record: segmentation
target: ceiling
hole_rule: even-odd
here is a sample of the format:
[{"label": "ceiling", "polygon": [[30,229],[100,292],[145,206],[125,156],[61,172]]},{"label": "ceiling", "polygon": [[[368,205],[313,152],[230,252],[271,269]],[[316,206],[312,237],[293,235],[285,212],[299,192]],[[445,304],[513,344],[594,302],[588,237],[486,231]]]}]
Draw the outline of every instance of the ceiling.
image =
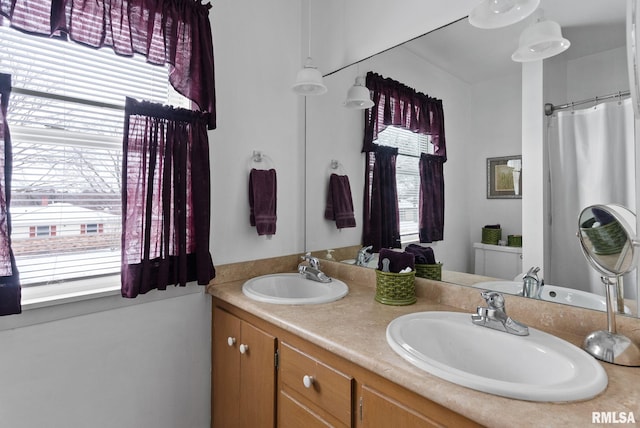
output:
[{"label": "ceiling", "polygon": [[[521,64],[511,61],[511,54],[517,49],[520,32],[533,22],[531,17],[521,22],[503,28],[487,30],[475,28],[469,24],[466,18],[408,42],[403,45],[408,50],[468,83],[475,83],[519,71]],[[562,27],[563,37],[571,42],[570,48],[562,54],[569,59],[576,58],[625,45],[625,26],[626,0],[541,0],[540,7],[543,11],[545,18],[558,22]]]}]

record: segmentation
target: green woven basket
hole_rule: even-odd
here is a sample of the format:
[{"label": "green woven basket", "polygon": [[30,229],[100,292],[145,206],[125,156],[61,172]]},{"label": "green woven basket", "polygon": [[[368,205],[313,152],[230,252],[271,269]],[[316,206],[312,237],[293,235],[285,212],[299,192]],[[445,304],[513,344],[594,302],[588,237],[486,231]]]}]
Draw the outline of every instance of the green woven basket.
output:
[{"label": "green woven basket", "polygon": [[488,228],[482,227],[482,244],[488,244],[497,245],[502,236],[502,229]]},{"label": "green woven basket", "polygon": [[619,222],[615,221],[601,226],[592,227],[596,220],[592,218],[583,223],[581,226],[581,230],[589,239],[593,246],[594,253],[601,255],[609,255],[619,253],[627,241],[627,236],[625,231]]},{"label": "green woven basket", "polygon": [[513,247],[522,247],[522,236],[520,235],[508,235],[508,246]]},{"label": "green woven basket", "polygon": [[420,277],[440,281],[441,279],[442,267],[442,263],[438,263],[434,264],[415,264],[416,277]]},{"label": "green woven basket", "polygon": [[404,273],[392,273],[376,270],[376,289],[375,300],[380,303],[390,305],[409,305],[415,303],[417,299],[415,293],[415,271]]}]

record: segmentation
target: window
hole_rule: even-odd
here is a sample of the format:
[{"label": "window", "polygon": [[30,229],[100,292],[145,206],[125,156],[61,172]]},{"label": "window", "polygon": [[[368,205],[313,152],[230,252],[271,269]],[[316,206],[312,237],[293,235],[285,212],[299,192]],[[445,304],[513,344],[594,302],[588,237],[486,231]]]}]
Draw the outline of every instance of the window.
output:
[{"label": "window", "polygon": [[31,226],[29,229],[29,238],[44,237],[55,236],[55,230],[56,232],[55,226]]},{"label": "window", "polygon": [[123,110],[126,96],[160,103],[189,108],[189,101],[173,91],[169,83],[166,68],[147,64],[143,57],[121,58],[108,49],[96,50],[70,42],[24,34],[5,26],[0,26],[0,72],[11,74],[13,88],[7,117],[11,131],[14,161],[10,212],[12,216],[12,245],[23,286],[49,284],[102,275],[116,274],[120,272],[121,181]]},{"label": "window", "polygon": [[416,133],[402,128],[389,125],[379,134],[376,143],[380,145],[398,147],[398,155],[396,161],[396,178],[401,241],[406,242],[418,240],[419,222],[419,214],[418,209],[420,186],[419,163],[421,153],[433,153],[434,149],[430,136]]},{"label": "window", "polygon": [[83,234],[90,234],[103,233],[104,227],[103,229],[103,224],[100,224],[94,223],[92,224],[85,224],[81,225],[80,233]]}]

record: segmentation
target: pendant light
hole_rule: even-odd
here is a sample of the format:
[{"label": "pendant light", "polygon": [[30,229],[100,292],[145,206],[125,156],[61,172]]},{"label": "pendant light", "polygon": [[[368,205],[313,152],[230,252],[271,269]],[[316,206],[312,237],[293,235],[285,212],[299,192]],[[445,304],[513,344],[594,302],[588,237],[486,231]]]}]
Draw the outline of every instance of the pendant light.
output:
[{"label": "pendant light", "polygon": [[304,67],[297,74],[296,82],[292,88],[295,93],[305,96],[312,95],[320,95],[327,92],[327,88],[324,84],[322,75],[318,69],[314,67],[311,55],[311,0],[308,0],[308,56],[306,59]]},{"label": "pendant light", "polygon": [[554,21],[544,19],[542,10],[539,10],[534,23],[521,32],[518,49],[512,55],[512,60],[518,62],[527,62],[545,59],[556,55],[563,52],[570,47],[570,41],[562,37],[560,25]]},{"label": "pendant light", "polygon": [[344,103],[344,107],[351,109],[365,109],[373,107],[374,103],[370,97],[370,93],[369,89],[365,85],[365,79],[361,76],[357,76],[354,84],[348,91],[346,99]]},{"label": "pendant light", "polygon": [[523,20],[536,10],[541,0],[482,0],[471,12],[468,19],[471,25],[479,28],[488,29],[498,28],[507,26]]}]

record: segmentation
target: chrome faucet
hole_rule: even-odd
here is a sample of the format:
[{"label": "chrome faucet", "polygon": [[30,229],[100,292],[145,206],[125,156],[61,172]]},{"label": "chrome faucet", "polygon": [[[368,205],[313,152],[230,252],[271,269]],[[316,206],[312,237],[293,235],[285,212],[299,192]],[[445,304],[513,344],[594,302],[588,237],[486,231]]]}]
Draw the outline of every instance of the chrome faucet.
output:
[{"label": "chrome faucet", "polygon": [[366,246],[368,247],[363,247],[358,251],[355,264],[359,266],[366,266],[368,262],[372,259],[374,255],[373,254],[368,252],[370,250],[374,247],[371,246]]},{"label": "chrome faucet", "polygon": [[481,295],[487,303],[487,307],[477,306],[477,313],[471,316],[473,324],[486,327],[520,336],[525,336],[530,334],[527,326],[514,320],[506,314],[504,297],[500,293],[493,291],[482,291]]},{"label": "chrome faucet", "polygon": [[[320,263],[318,258],[311,256],[311,253],[307,253],[300,258],[304,261],[298,265],[298,272],[306,278],[315,281],[325,283],[331,282],[332,279],[320,270]],[[304,264],[305,260],[308,264]]]},{"label": "chrome faucet", "polygon": [[543,286],[544,286],[544,280],[538,277],[537,273],[539,272],[540,268],[538,267],[532,267],[523,277],[523,282],[522,295],[525,297],[540,299]]}]

